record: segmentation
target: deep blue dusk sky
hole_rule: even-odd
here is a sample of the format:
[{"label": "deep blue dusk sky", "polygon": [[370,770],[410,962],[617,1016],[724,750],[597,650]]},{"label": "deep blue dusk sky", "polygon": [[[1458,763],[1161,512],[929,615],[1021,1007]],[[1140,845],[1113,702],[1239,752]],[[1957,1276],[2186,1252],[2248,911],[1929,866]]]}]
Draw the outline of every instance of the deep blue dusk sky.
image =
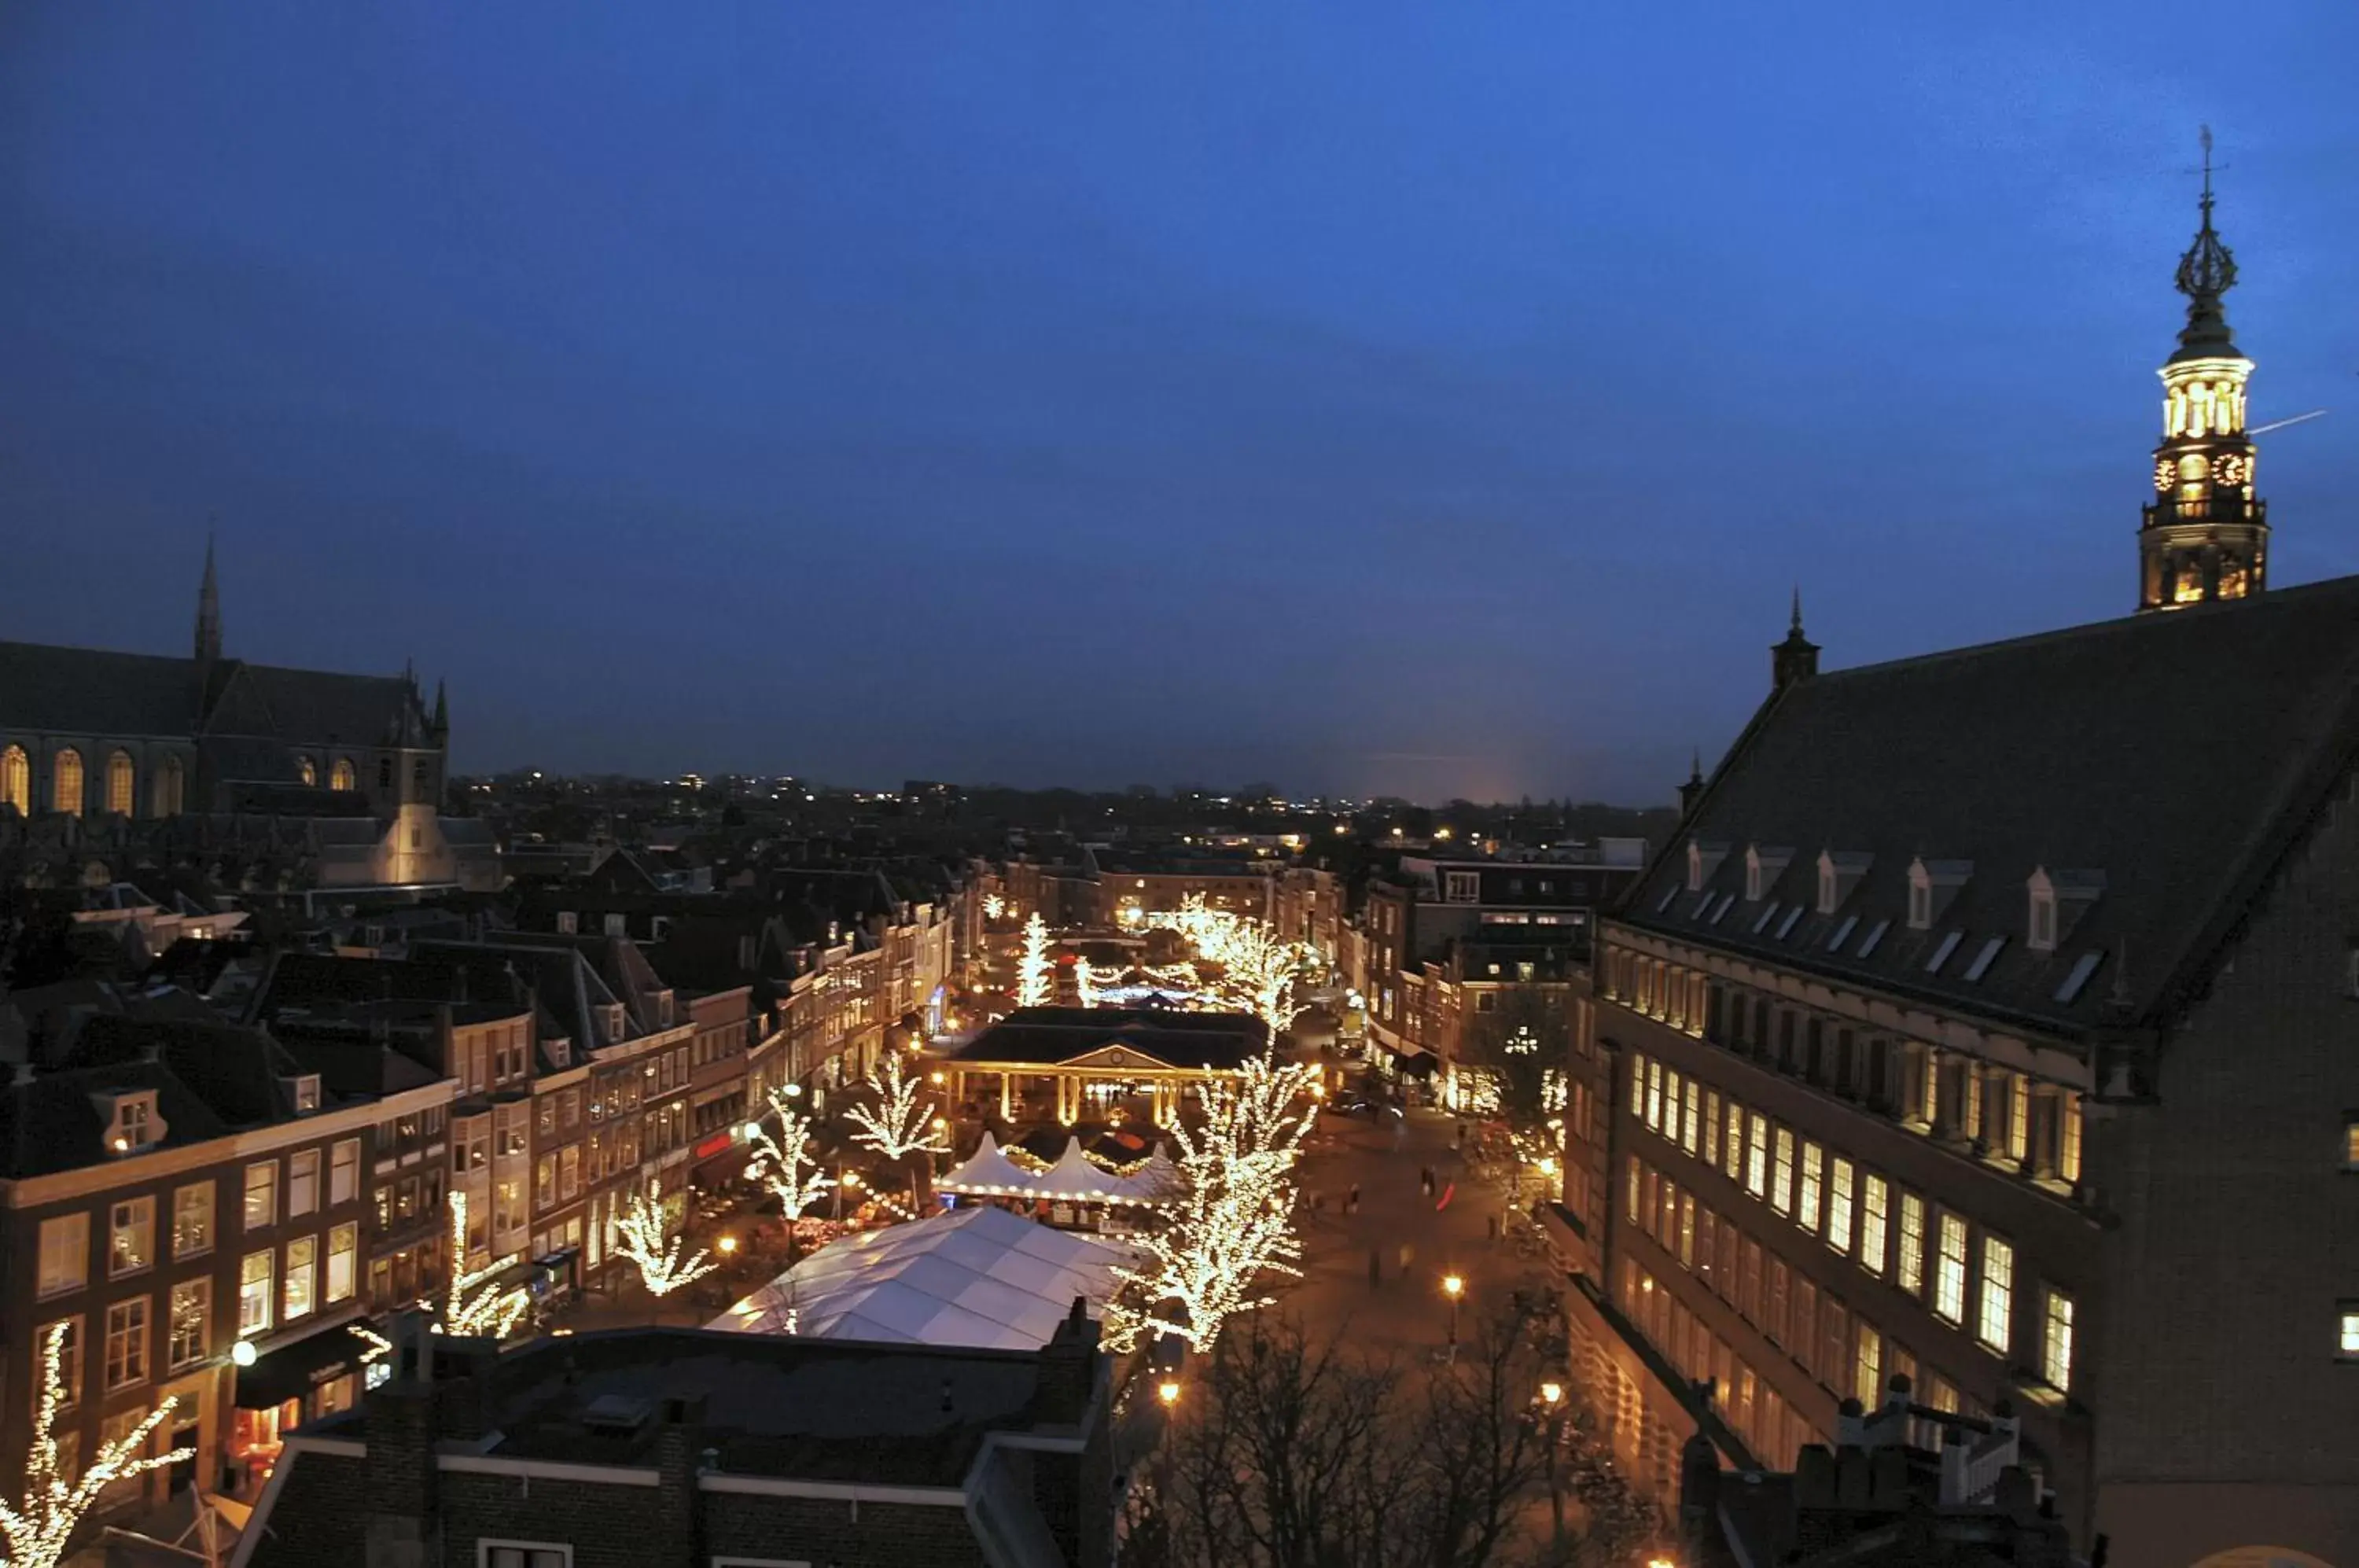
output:
[{"label": "deep blue dusk sky", "polygon": [[1274,778],[1299,790],[1664,800],[1695,743],[1712,758],[1759,699],[1794,580],[1830,664],[1857,663],[2125,612],[2158,405],[2155,374],[2181,318],[2169,274],[2193,224],[2196,124],[2219,134],[2223,229],[2245,272],[2229,302],[2262,420],[2325,404],[2330,418],[2263,440],[2279,585],[2359,571],[2358,5],[2304,4],[1912,6],[1016,4],[162,3],[16,0],[0,27],[0,637],[184,652],[208,513],[218,513],[229,649],[255,659],[450,677],[460,768],[796,770],[851,784],[920,776],[1101,785]]}]

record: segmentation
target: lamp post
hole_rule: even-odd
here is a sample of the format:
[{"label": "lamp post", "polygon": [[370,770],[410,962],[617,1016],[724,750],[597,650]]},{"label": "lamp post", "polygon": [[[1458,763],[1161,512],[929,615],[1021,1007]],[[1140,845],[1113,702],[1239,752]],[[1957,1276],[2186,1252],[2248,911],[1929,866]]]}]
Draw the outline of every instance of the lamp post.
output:
[{"label": "lamp post", "polygon": [[1546,1425],[1546,1461],[1552,1524],[1552,1543],[1560,1549],[1564,1531],[1562,1494],[1559,1482],[1558,1457],[1564,1411],[1564,1389],[1561,1383],[1552,1379],[1542,1382],[1538,1392]]},{"label": "lamp post", "polygon": [[860,1184],[857,1172],[847,1168],[843,1172],[835,1185],[833,1202],[833,1220],[840,1224],[842,1218],[842,1197],[845,1188],[855,1188]]},{"label": "lamp post", "polygon": [[1464,1288],[1464,1279],[1454,1272],[1444,1276],[1441,1285],[1450,1305],[1448,1343],[1451,1361],[1454,1362],[1459,1333],[1459,1309]]}]

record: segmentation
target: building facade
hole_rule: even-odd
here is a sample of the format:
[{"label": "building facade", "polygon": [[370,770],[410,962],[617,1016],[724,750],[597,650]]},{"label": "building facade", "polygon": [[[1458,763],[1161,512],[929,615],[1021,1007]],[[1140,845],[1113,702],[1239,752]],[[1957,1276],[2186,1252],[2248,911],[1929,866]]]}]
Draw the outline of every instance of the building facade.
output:
[{"label": "building facade", "polygon": [[[1586,1112],[1571,1118],[1563,1242],[1575,1270],[1575,1334],[1623,1451],[1638,1472],[1668,1486],[1680,1444],[1702,1432],[1734,1466],[1785,1469],[1902,1375],[1931,1410],[2019,1434],[2021,1459],[2082,1548],[2105,1536],[2116,1564],[2359,1561],[2359,1060],[2342,1048],[2359,982],[2359,578],[2267,592],[2256,570],[2231,593],[2206,552],[2204,592],[2125,620],[1825,675],[1798,626],[1773,655],[1774,693],[1690,804],[1678,840],[1604,926],[1572,1059]],[[2190,332],[2217,317],[2217,288],[2190,288]]]}]

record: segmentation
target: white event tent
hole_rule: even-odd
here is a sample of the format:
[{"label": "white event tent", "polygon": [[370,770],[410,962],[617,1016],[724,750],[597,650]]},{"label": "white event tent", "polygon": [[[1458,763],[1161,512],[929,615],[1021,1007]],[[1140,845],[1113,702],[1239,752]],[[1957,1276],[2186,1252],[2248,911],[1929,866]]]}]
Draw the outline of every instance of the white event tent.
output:
[{"label": "white event tent", "polygon": [[1178,1170],[1158,1144],[1151,1158],[1128,1175],[1116,1175],[1087,1159],[1077,1138],[1070,1138],[1058,1161],[1047,1171],[1034,1172],[1014,1163],[987,1129],[974,1155],[933,1183],[936,1191],[956,1193],[1045,1199],[1056,1202],[1152,1205],[1165,1201]]},{"label": "white event tent", "polygon": [[706,1326],[714,1329],[934,1345],[1032,1350],[1045,1345],[1078,1295],[1095,1319],[1115,1289],[1114,1269],[1137,1260],[1132,1248],[1083,1235],[1060,1231],[996,1207],[983,1204],[844,1238],[822,1248],[741,1301]]}]

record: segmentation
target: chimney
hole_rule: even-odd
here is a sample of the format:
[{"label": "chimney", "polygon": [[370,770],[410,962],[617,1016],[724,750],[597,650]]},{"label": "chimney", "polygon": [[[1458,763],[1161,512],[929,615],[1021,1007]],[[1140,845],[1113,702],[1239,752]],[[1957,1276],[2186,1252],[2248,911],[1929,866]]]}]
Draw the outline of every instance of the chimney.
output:
[{"label": "chimney", "polygon": [[698,1522],[699,1476],[704,1466],[706,1399],[699,1395],[664,1399],[653,1449],[658,1482],[648,1527],[652,1535],[641,1560],[652,1564],[688,1565],[698,1560]]},{"label": "chimney", "polygon": [[1077,1422],[1082,1419],[1095,1391],[1099,1360],[1099,1325],[1087,1317],[1085,1298],[1076,1295],[1066,1318],[1059,1323],[1050,1339],[1040,1352],[1036,1404],[1045,1421]]},{"label": "chimney", "polygon": [[398,1314],[392,1324],[394,1376],[367,1396],[365,1476],[368,1511],[364,1522],[364,1568],[427,1568],[440,1561],[440,1530],[435,1450],[435,1402],[432,1334],[425,1313],[414,1310]]}]

